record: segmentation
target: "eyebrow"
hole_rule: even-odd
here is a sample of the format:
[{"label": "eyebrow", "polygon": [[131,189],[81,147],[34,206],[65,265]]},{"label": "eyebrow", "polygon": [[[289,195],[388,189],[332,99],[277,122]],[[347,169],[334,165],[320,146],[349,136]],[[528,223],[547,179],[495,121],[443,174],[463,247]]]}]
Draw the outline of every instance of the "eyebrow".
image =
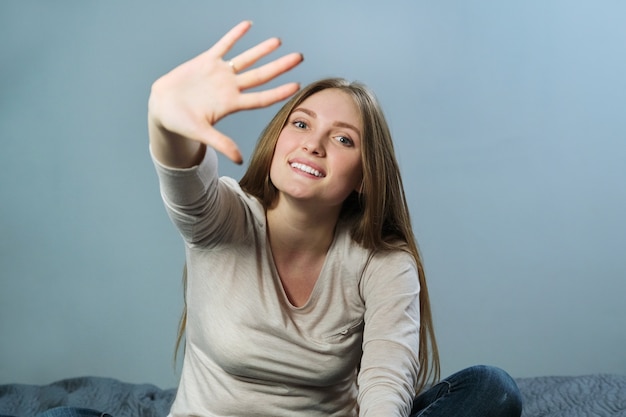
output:
[{"label": "eyebrow", "polygon": [[[334,127],[335,126],[347,128],[352,130],[359,135],[359,138],[361,135],[360,131],[358,128],[351,124],[344,122],[340,121],[337,121],[333,122]],[[310,116],[310,117],[317,118],[317,116],[315,112],[309,109],[301,107],[298,107],[292,111],[292,113],[298,111],[302,112]]]}]

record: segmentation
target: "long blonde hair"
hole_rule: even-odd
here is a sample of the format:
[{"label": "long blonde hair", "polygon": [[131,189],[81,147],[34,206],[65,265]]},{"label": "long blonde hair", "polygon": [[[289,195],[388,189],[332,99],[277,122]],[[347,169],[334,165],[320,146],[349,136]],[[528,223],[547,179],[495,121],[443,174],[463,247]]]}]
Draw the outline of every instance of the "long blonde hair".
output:
[{"label": "long blonde hair", "polygon": [[[389,128],[381,108],[374,94],[363,84],[338,78],[328,78],[313,83],[302,89],[281,108],[261,134],[247,169],[239,183],[243,190],[259,199],[265,207],[270,207],[277,197],[277,190],[271,182],[269,173],[276,142],[293,109],[313,94],[328,88],[338,89],[349,94],[359,109],[363,122],[362,149],[363,182],[359,192],[353,192],[344,202],[340,216],[351,225],[351,237],[362,246],[373,251],[404,250],[411,254],[416,262],[420,287],[420,328],[419,357],[420,369],[416,388],[419,392],[428,382],[438,380],[440,375],[440,364],[423,264],[413,231],[400,173]],[[176,352],[183,336],[186,323],[186,307],[180,321]],[[186,267],[183,280],[186,288]]]}]

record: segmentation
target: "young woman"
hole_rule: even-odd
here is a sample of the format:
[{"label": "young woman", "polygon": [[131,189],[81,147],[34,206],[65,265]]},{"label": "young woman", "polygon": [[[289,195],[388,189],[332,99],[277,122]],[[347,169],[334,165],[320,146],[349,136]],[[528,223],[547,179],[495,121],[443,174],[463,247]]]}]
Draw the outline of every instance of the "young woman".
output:
[{"label": "young woman", "polygon": [[[439,379],[439,363],[424,272],[413,233],[389,130],[374,95],[363,85],[338,79],[323,80],[301,89],[292,83],[261,91],[244,93],[292,69],[302,61],[301,54],[289,54],[255,69],[249,67],[279,47],[280,41],[272,38],[227,61],[223,58],[251,26],[243,21],[205,52],[155,81],[149,101],[150,146],[166,208],[184,239],[187,259],[186,310],[182,326],[186,333],[182,376],[170,416],[520,416],[521,398],[514,381],[502,370],[485,366],[469,368],[432,386],[426,384]],[[214,128],[215,122],[236,111],[267,106],[292,96],[263,131],[242,181],[218,176],[216,150],[239,164],[243,160],[235,142]]]}]

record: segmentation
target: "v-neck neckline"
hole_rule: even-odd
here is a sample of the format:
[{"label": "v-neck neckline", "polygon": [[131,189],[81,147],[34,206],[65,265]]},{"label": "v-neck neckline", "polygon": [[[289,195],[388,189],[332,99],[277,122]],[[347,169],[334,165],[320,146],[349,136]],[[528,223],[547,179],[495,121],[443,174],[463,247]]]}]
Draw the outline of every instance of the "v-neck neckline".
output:
[{"label": "v-neck neckline", "polygon": [[266,243],[268,256],[268,260],[270,264],[272,273],[272,278],[275,284],[279,289],[280,295],[284,304],[292,311],[305,312],[313,308],[321,288],[326,280],[325,278],[328,274],[326,272],[331,256],[334,251],[339,234],[336,227],[332,241],[325,255],[325,257],[314,285],[306,301],[301,306],[297,306],[292,303],[288,296],[284,286],[274,258],[268,235],[266,233]]}]

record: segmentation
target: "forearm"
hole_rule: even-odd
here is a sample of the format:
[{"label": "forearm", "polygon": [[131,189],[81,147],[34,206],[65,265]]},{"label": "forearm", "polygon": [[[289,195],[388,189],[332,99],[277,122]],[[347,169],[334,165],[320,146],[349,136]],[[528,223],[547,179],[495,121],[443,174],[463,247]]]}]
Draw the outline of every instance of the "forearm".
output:
[{"label": "forearm", "polygon": [[360,417],[401,417],[408,416],[415,396],[414,382],[416,379],[419,368],[414,354],[407,350],[406,346],[385,341],[371,341],[365,349],[376,352],[365,352],[359,377],[359,391]]}]

